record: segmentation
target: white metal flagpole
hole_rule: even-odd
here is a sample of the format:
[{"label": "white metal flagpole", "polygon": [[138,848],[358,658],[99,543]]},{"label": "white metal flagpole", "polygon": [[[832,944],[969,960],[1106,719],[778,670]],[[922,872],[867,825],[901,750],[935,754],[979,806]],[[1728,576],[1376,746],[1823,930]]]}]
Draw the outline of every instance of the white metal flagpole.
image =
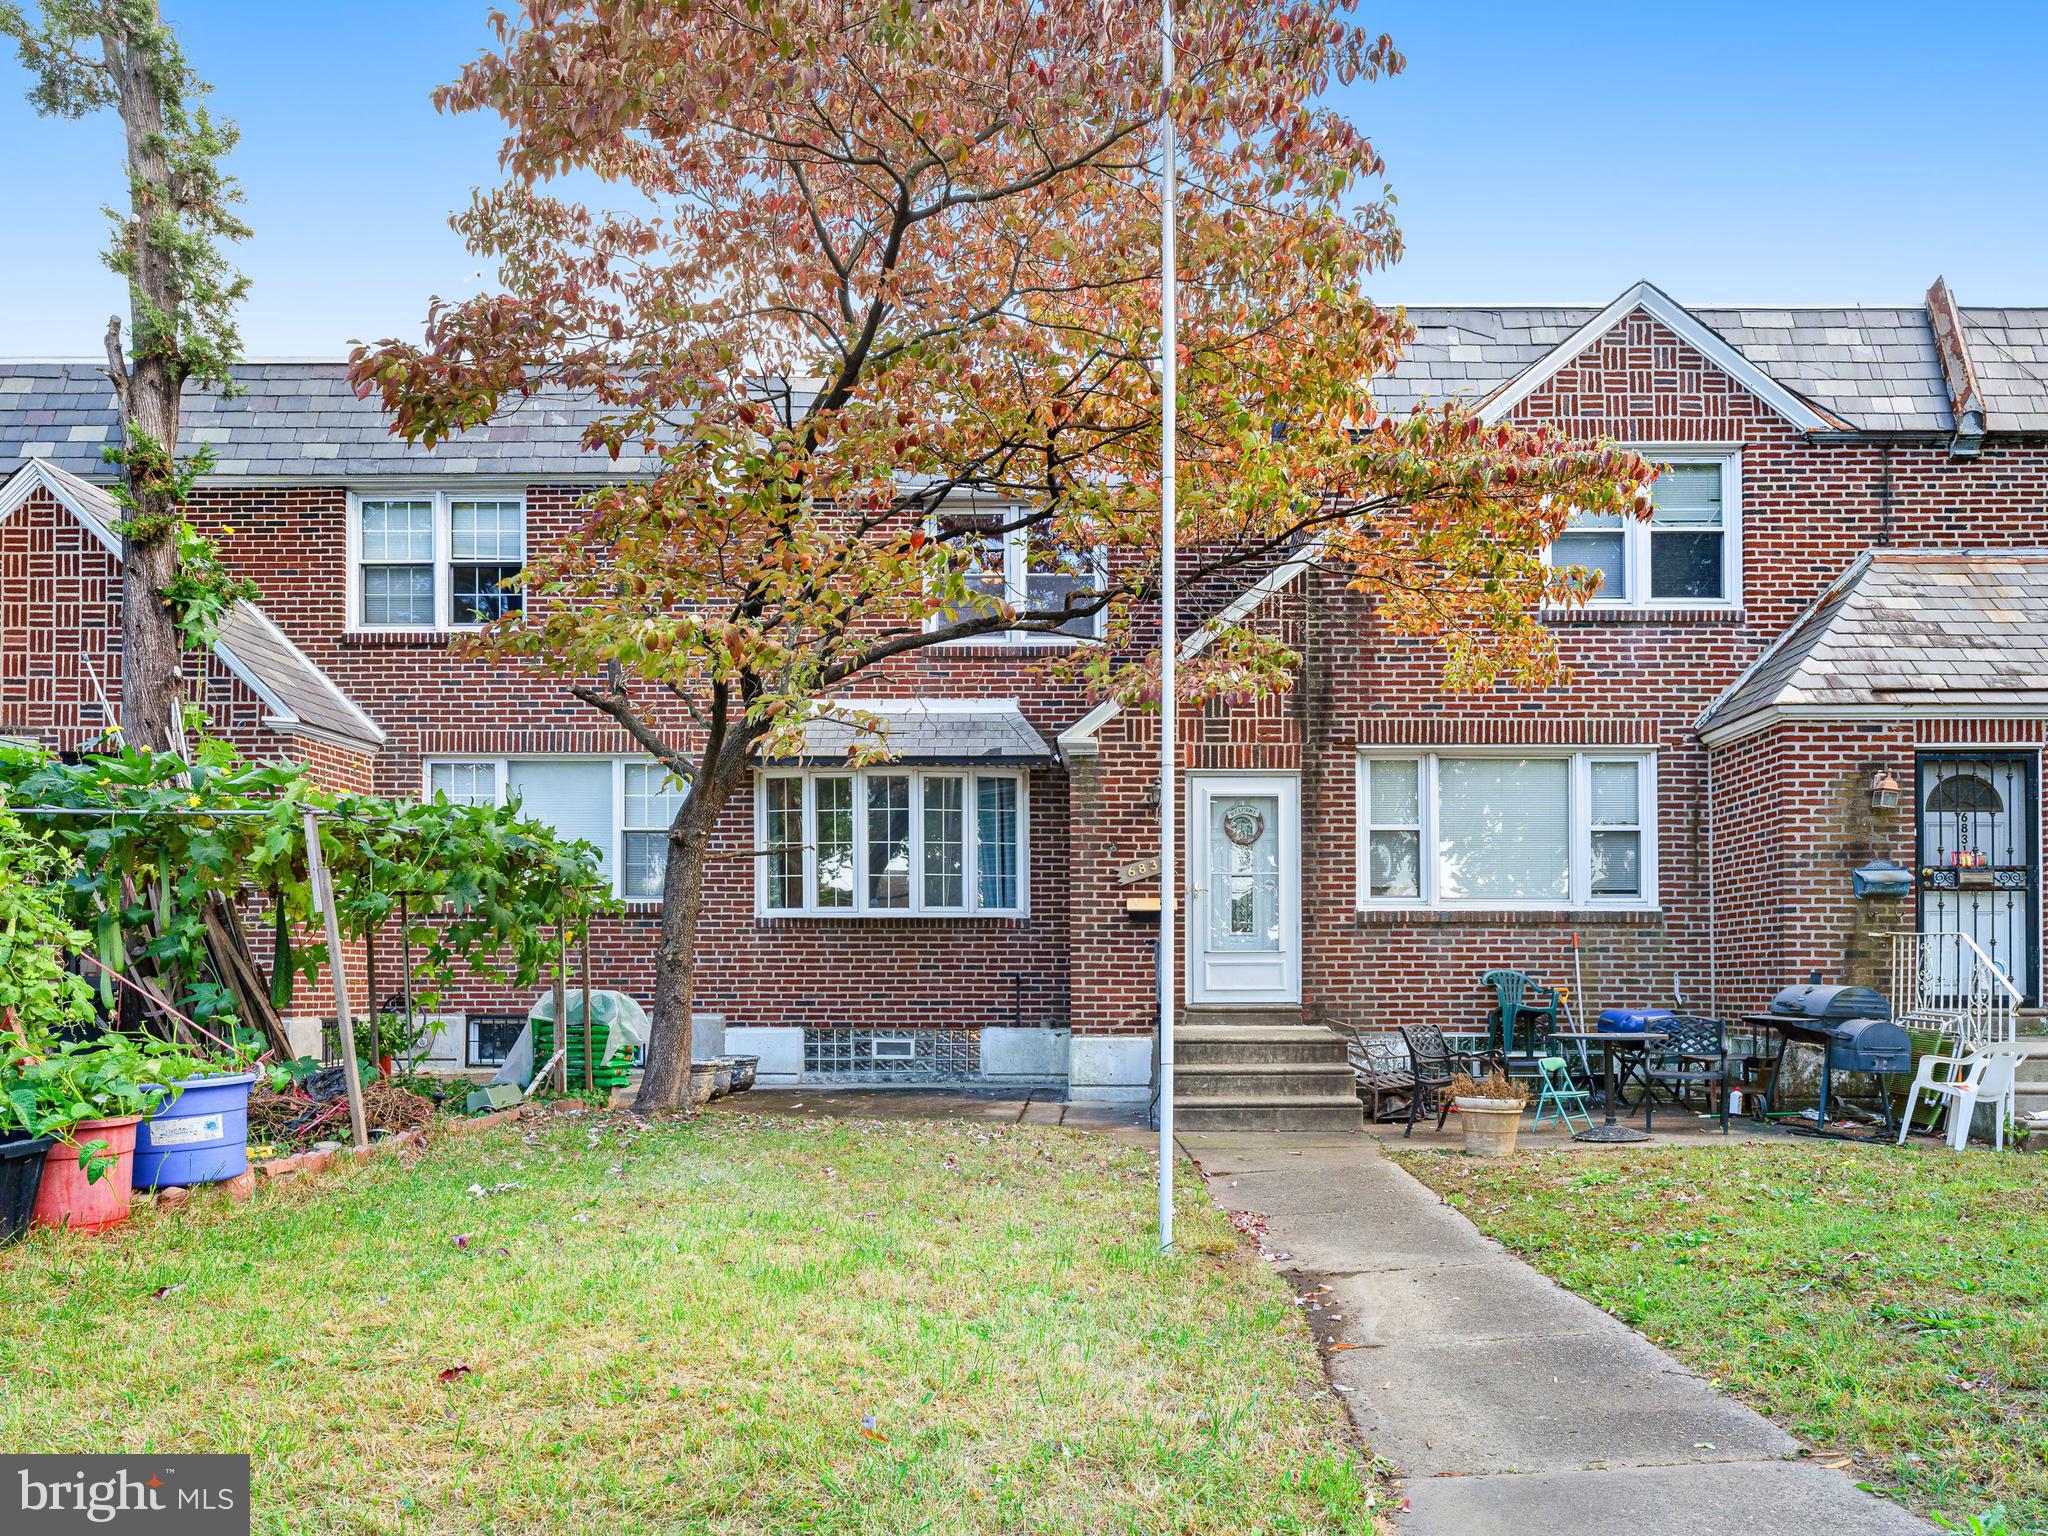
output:
[{"label": "white metal flagpole", "polygon": [[1173,1176],[1174,1033],[1177,969],[1176,783],[1177,755],[1177,541],[1175,484],[1177,389],[1176,140],[1169,100],[1174,78],[1174,0],[1162,0],[1161,351],[1162,417],[1161,475],[1160,846],[1160,957],[1158,967],[1159,1098],[1159,1240],[1162,1251],[1173,1245]]}]

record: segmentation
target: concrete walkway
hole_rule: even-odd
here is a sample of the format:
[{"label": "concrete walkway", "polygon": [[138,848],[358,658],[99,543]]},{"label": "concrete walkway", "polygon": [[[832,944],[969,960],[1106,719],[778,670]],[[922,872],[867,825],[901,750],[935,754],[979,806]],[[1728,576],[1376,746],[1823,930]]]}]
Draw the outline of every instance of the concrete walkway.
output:
[{"label": "concrete walkway", "polygon": [[1392,1162],[1372,1138],[1212,1134],[1181,1137],[1223,1208],[1263,1214],[1268,1252],[1310,1300],[1308,1316],[1320,1343],[1356,1346],[1327,1355],[1329,1373],[1363,1439],[1401,1472],[1412,1511],[1398,1523],[1401,1536],[1641,1536],[1648,1530],[1667,1536],[1924,1536],[1934,1528],[1860,1489],[1844,1474],[1797,1460],[1798,1442],[1612,1318],[1517,1260]]}]

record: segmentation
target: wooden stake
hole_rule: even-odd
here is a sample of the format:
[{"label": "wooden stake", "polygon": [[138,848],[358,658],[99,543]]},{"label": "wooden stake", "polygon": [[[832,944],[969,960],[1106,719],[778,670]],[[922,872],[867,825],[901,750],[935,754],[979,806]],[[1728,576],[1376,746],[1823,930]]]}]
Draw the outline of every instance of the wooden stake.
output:
[{"label": "wooden stake", "polygon": [[304,815],[309,880],[314,903],[324,919],[330,973],[336,1002],[337,1027],[342,1050],[344,1078],[353,1143],[358,1151],[368,1146],[367,1128],[343,958],[340,925],[331,880],[321,852],[318,814],[309,810]]},{"label": "wooden stake", "polygon": [[586,912],[579,938],[582,1016],[585,1033],[584,1084],[587,1093],[594,1090],[594,1065],[593,1026],[591,1017],[592,997],[588,917]]},{"label": "wooden stake", "polygon": [[[558,1092],[566,1094],[568,1083],[566,1053],[569,1038],[566,1017],[567,990],[566,986],[567,944],[566,925],[558,923],[558,961],[554,979],[553,992],[554,1024],[557,1044],[563,1049],[556,1072],[555,1088]],[[588,1054],[588,1035],[586,1022],[586,1057]]]},{"label": "wooden stake", "polygon": [[409,909],[407,896],[401,892],[399,899],[399,911],[401,927],[401,953],[403,1002],[405,1023],[404,1034],[409,1049],[415,1048],[412,1043],[415,1039],[415,1008],[409,926]]}]

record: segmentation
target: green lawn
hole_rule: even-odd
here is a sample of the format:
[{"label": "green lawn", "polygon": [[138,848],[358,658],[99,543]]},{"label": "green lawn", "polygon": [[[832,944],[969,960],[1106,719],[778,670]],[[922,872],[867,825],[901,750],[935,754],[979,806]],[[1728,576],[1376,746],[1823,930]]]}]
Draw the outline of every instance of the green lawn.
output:
[{"label": "green lawn", "polygon": [[1399,1160],[1494,1236],[1815,1445],[1855,1452],[1859,1479],[1921,1511],[1961,1521],[2002,1504],[2011,1531],[2048,1530],[2048,1161],[2033,1157],[1803,1143],[1538,1155],[1491,1163],[1440,1153],[1401,1152]]},{"label": "green lawn", "polygon": [[261,1532],[976,1532],[1370,1533],[1368,1458],[1351,1442],[1291,1295],[1187,1179],[1174,1257],[1151,1251],[1151,1163],[1140,1153],[1057,1129],[782,1121],[723,1114],[693,1125],[565,1115],[449,1141],[409,1168],[384,1158],[300,1190],[262,1191],[252,1205],[148,1214],[98,1240],[43,1232],[0,1254],[0,1444],[12,1450],[248,1451],[255,1459],[256,1527]]}]

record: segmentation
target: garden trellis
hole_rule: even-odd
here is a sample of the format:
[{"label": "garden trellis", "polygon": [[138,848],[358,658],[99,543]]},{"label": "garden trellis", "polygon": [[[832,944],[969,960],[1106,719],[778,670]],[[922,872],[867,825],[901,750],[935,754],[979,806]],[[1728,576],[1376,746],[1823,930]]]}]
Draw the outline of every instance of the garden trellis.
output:
[{"label": "garden trellis", "polygon": [[[106,971],[99,980],[103,1008],[117,1005],[115,974],[141,980],[173,1006],[140,1023],[177,1035],[180,1013],[213,1029],[232,1023],[254,1031],[284,1058],[291,1054],[281,1019],[297,984],[351,941],[374,945],[397,915],[408,1009],[463,974],[530,987],[561,968],[570,936],[615,905],[595,848],[566,840],[512,807],[402,801],[337,792],[314,783],[303,764],[251,764],[220,743],[206,742],[189,759],[134,750],[60,763],[30,749],[0,751],[0,792],[47,843],[71,856],[63,888],[68,915]],[[274,939],[267,971],[247,939],[243,916],[260,902],[268,911]],[[331,890],[332,926],[315,902],[308,839],[317,825]]]}]

